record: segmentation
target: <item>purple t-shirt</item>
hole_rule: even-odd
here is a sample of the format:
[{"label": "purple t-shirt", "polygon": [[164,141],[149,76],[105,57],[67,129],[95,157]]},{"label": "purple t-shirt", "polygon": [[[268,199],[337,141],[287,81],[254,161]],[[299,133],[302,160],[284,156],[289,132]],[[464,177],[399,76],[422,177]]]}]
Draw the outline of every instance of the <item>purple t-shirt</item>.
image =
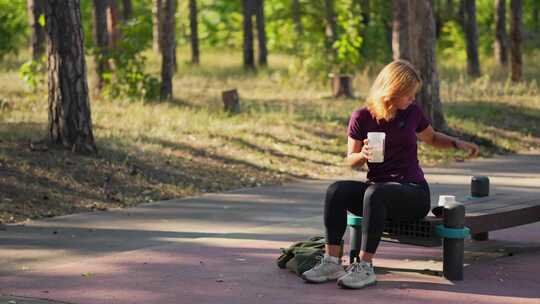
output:
[{"label": "purple t-shirt", "polygon": [[424,130],[430,125],[430,121],[425,117],[421,108],[417,104],[413,103],[404,110],[398,110],[395,117],[390,122],[382,121],[379,124],[366,107],[354,111],[349,122],[348,131],[348,136],[361,141],[367,138],[367,132],[382,132],[386,133],[384,152],[384,162],[380,163],[373,163],[367,162],[368,168],[367,177],[369,181],[376,182],[420,182],[425,181],[423,172],[419,165],[417,154],[417,139],[416,134]]}]

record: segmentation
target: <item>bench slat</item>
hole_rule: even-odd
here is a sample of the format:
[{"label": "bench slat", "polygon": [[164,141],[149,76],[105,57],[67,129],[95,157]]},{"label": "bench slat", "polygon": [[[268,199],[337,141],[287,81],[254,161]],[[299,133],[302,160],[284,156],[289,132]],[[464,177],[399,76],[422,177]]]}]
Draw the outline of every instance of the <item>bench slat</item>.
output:
[{"label": "bench slat", "polygon": [[475,216],[471,215],[467,215],[465,219],[465,225],[471,229],[471,233],[479,233],[493,231],[536,222],[540,220],[540,204],[529,206],[522,206],[522,208],[511,208],[501,209],[505,212],[494,212]]},{"label": "bench slat", "polygon": [[540,205],[540,202],[534,201],[528,202],[518,202],[511,204],[507,204],[493,205],[482,207],[479,206],[467,209],[467,216],[475,214],[485,214],[498,213],[502,213],[518,209],[531,207],[535,206]]},{"label": "bench slat", "polygon": [[[496,195],[465,201],[463,203],[466,209],[465,220],[465,226],[469,228],[472,234],[488,232],[523,225],[540,221],[540,197],[537,195],[522,195],[496,194]],[[393,242],[398,242],[423,246],[441,246],[442,242],[442,238],[438,237],[435,232],[435,225],[443,223],[443,219],[431,215],[421,220],[413,222],[397,222],[387,221],[385,225],[385,230],[383,236],[383,240]]]}]

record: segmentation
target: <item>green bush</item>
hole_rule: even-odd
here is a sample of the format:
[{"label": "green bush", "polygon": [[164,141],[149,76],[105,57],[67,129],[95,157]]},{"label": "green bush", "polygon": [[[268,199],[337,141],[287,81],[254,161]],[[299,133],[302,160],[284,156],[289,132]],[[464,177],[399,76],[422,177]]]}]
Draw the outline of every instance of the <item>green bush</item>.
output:
[{"label": "green bush", "polygon": [[455,64],[459,63],[463,66],[466,62],[467,58],[465,40],[463,31],[461,25],[459,25],[457,21],[449,21],[445,23],[441,30],[441,34],[437,42],[437,50],[441,60],[447,60],[451,61]]},{"label": "green bush", "polygon": [[26,1],[20,1],[0,0],[0,61],[7,53],[14,53],[28,41],[29,26],[28,26],[26,10]]},{"label": "green bush", "polygon": [[47,64],[44,56],[39,60],[30,60],[26,62],[20,67],[19,71],[19,75],[24,82],[32,91],[36,91],[40,87],[44,86],[46,82],[46,76]]},{"label": "green bush", "polygon": [[[224,48],[241,48],[243,41],[242,25],[243,19],[241,1],[226,1],[204,0],[197,0],[198,12],[198,27],[199,43],[201,47]],[[177,41],[179,45],[190,44],[190,29],[189,6],[189,1],[180,1],[177,13]],[[268,1],[265,6],[272,5]]]},{"label": "green bush", "polygon": [[363,40],[360,35],[362,26],[361,20],[352,9],[354,2],[350,0],[335,3],[337,30],[337,40],[332,44],[328,44],[328,39],[325,32],[325,9],[324,5],[321,1],[313,2],[311,6],[306,6],[306,18],[304,18],[305,36],[302,42],[302,47],[298,54],[299,59],[296,64],[291,67],[291,72],[302,76],[325,81],[330,73],[354,74],[360,67],[361,59],[361,49]]},{"label": "green bush", "polygon": [[360,51],[363,40],[360,36],[359,30],[361,26],[360,18],[354,18],[353,14],[351,10],[345,10],[338,15],[337,17],[339,32],[338,38],[331,47],[335,50],[336,57],[333,63],[334,66],[337,71],[342,74],[354,74],[356,71],[361,60]]},{"label": "green bush", "polygon": [[[148,38],[148,30],[146,16],[139,16],[129,20],[128,22],[120,26],[122,37],[115,49],[109,51],[106,60],[113,63],[114,68],[113,71],[104,72],[102,76],[105,80],[104,95],[110,98],[125,97],[132,99],[145,99],[143,100],[156,99],[159,95],[159,80],[145,71],[147,59],[142,53],[145,49],[149,47],[151,42]],[[98,48],[93,47],[92,52],[99,56]]]}]

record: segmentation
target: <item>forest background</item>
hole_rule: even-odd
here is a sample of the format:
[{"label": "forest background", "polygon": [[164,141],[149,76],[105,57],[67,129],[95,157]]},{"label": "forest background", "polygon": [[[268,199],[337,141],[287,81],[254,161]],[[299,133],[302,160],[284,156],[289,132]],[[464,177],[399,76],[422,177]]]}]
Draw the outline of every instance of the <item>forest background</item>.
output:
[{"label": "forest background", "polygon": [[[540,103],[538,83],[540,76],[540,47],[539,1],[465,0],[406,1],[344,0],[257,0],[227,1],[115,0],[73,1],[73,13],[79,8],[84,58],[88,73],[88,96],[94,152],[78,154],[72,146],[56,145],[51,131],[51,94],[54,90],[48,83],[50,52],[46,46],[51,37],[44,8],[40,11],[39,0],[0,1],[0,222],[14,222],[79,212],[131,206],[140,203],[289,181],[294,178],[328,178],[353,174],[344,165],[347,123],[351,112],[362,105],[376,72],[398,55],[400,5],[407,4],[409,12],[421,14],[408,20],[410,28],[432,18],[433,43],[419,45],[434,50],[435,63],[428,66],[435,74],[438,91],[427,103],[437,100],[442,119],[441,128],[481,145],[483,157],[506,153],[526,152],[540,148]],[[420,158],[424,167],[464,160],[464,154],[454,151],[440,151],[420,145]],[[240,103],[239,113],[224,111],[222,92],[237,89]],[[424,33],[411,31],[411,37],[422,38]],[[333,81],[344,76],[350,78],[343,83]]]}]

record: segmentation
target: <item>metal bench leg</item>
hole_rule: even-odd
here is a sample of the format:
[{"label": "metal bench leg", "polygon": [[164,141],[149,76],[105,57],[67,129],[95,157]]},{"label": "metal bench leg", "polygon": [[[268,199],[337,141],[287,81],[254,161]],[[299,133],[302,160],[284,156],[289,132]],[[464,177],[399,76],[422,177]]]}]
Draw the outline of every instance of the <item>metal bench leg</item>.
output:
[{"label": "metal bench leg", "polygon": [[[489,196],[490,186],[489,178],[486,176],[473,176],[471,179],[471,196],[476,198]],[[471,238],[476,241],[486,241],[490,238],[488,232],[472,234]]]},{"label": "metal bench leg", "polygon": [[356,261],[359,261],[359,257],[361,246],[361,241],[362,235],[361,230],[361,226],[351,226],[353,225],[349,226],[350,230],[350,244],[349,261],[351,264]]},{"label": "metal bench leg", "polygon": [[[443,272],[445,279],[458,281],[463,280],[464,243],[464,239],[444,238],[443,243]],[[444,207],[443,215],[444,219],[444,226],[447,228],[463,228],[465,223],[465,207],[460,204],[451,204]]]}]

